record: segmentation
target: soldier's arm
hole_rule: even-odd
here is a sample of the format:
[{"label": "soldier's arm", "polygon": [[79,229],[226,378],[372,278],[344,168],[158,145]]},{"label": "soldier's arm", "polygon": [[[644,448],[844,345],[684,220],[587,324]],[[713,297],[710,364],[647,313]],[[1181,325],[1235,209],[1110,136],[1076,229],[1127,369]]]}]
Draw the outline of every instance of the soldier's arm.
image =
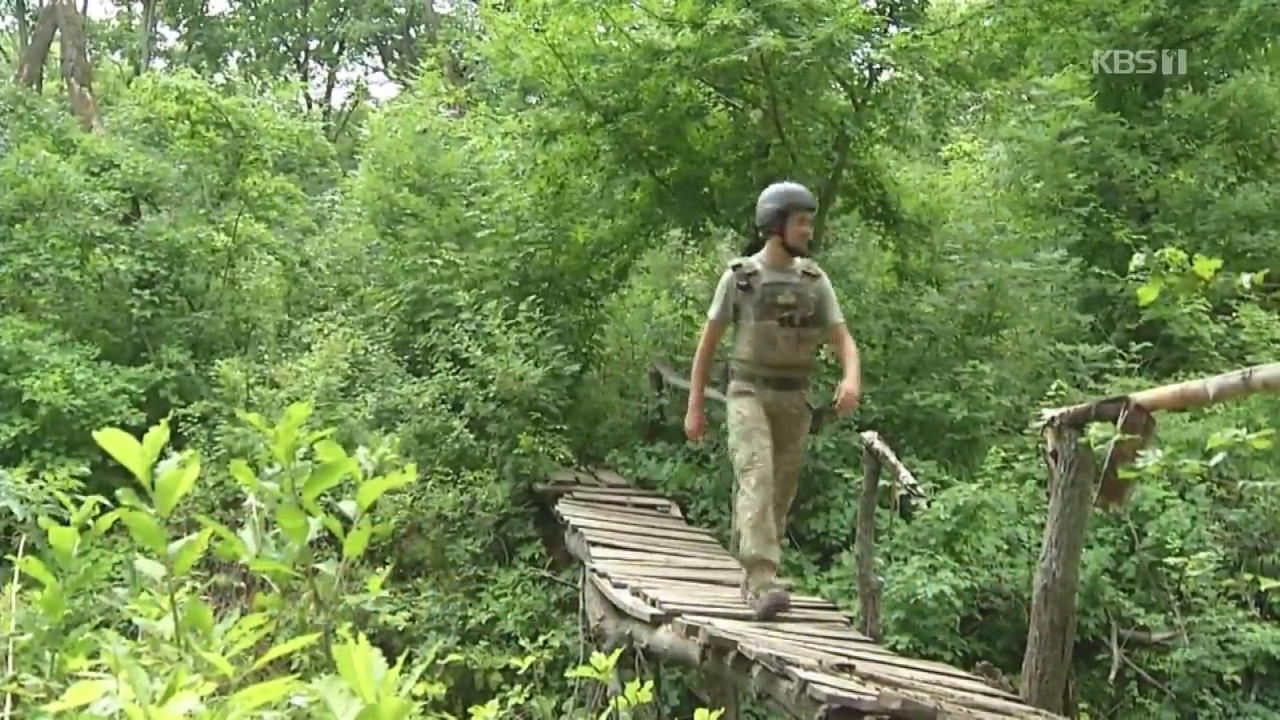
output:
[{"label": "soldier's arm", "polygon": [[822,278],[822,298],[823,320],[829,329],[829,341],[834,348],[842,364],[845,380],[861,386],[860,357],[857,345],[848,328],[829,278],[824,274]]},{"label": "soldier's arm", "polygon": [[717,345],[723,335],[726,326],[718,321],[708,320],[704,325],[696,350],[691,371],[690,384],[689,407],[693,408],[702,407],[704,399],[704,392],[710,369]]},{"label": "soldier's arm", "polygon": [[705,388],[716,349],[732,317],[732,307],[734,291],[733,276],[731,271],[726,271],[720,278],[697,345],[690,375],[689,408],[702,408]]},{"label": "soldier's arm", "polygon": [[856,343],[848,329],[846,323],[842,321],[834,325],[831,329],[830,342],[834,346],[841,361],[844,371],[844,380],[854,383],[860,386],[861,382],[860,361],[859,352]]}]

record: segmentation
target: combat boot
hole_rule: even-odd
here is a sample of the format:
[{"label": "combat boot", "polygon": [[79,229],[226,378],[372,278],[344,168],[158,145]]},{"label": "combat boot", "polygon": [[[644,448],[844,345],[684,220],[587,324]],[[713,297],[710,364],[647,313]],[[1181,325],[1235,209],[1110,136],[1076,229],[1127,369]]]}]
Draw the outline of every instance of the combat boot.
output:
[{"label": "combat boot", "polygon": [[768,621],[790,607],[790,595],[786,590],[776,585],[771,584],[758,593],[749,591],[744,581],[740,589],[745,603],[753,612],[757,621]]}]

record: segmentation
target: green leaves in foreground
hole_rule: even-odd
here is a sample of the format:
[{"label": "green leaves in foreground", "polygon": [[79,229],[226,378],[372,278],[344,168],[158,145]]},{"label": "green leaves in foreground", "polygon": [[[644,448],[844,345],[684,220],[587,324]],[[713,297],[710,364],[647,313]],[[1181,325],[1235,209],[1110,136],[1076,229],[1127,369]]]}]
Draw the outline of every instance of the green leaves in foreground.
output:
[{"label": "green leaves in foreground", "polygon": [[[27,673],[19,710],[101,716],[232,719],[276,715],[288,706],[324,706],[337,718],[400,720],[418,709],[402,692],[414,681],[401,678],[404,656],[391,666],[363,634],[349,631],[356,605],[365,608],[382,593],[384,574],[368,574],[359,562],[373,541],[393,529],[378,517],[378,500],[418,479],[413,464],[383,475],[369,473],[324,431],[307,432],[311,406],[298,402],[272,427],[258,415],[242,415],[264,435],[264,463],[258,467],[243,459],[231,460],[226,473],[243,492],[244,505],[233,525],[186,507],[208,472],[195,451],[165,452],[171,435],[167,419],[148,430],[141,440],[116,427],[101,428],[92,434],[99,447],[128,471],[139,487],[119,488],[115,507],[99,496],[84,497],[78,506],[66,499],[67,522],[42,515],[38,521],[46,535],[47,557],[26,555],[16,565],[36,585],[23,589],[33,611],[21,614],[17,632],[37,648],[69,659],[52,665],[39,680]],[[93,593],[93,581],[106,546],[99,543],[119,523],[116,538],[128,543],[120,571],[131,581],[117,594]],[[245,605],[223,603],[216,594],[229,578],[257,589]],[[210,549],[231,567],[204,562]],[[26,662],[34,671],[47,663]]]}]

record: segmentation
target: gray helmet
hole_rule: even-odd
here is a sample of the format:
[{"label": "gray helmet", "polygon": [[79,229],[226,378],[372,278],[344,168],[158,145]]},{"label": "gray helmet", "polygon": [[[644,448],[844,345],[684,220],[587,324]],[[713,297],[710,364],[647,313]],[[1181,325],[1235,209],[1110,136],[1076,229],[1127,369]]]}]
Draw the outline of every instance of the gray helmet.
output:
[{"label": "gray helmet", "polygon": [[762,191],[757,200],[755,212],[755,226],[758,231],[780,230],[785,221],[789,211],[798,210],[805,210],[813,212],[817,210],[817,199],[805,186],[789,181],[784,181],[771,184]]}]

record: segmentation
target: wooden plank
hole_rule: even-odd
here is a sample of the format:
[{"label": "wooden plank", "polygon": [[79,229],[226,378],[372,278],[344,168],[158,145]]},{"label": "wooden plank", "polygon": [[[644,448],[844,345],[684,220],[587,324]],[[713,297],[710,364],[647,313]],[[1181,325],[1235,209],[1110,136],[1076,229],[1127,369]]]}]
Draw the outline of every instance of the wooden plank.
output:
[{"label": "wooden plank", "polygon": [[820,671],[838,673],[852,668],[852,663],[842,658],[809,652],[797,646],[786,648],[774,646],[759,642],[740,642],[735,645],[738,652],[756,662],[783,668],[790,666],[808,667]]},{"label": "wooden plank", "polygon": [[535,488],[540,492],[576,492],[581,491],[596,495],[649,497],[666,499],[660,492],[644,488],[626,486],[622,487],[612,487],[592,485],[587,486],[580,483],[561,482],[541,483],[535,484]]},{"label": "wooden plank", "polygon": [[873,717],[890,717],[876,695],[866,692],[857,692],[847,689],[814,684],[807,684],[804,689],[807,695],[817,701],[829,706],[848,708]]},{"label": "wooden plank", "polygon": [[[945,664],[899,656],[886,649],[874,645],[868,646],[860,643],[852,646],[844,646],[822,643],[815,643],[812,639],[783,633],[756,631],[742,632],[725,629],[718,624],[708,624],[704,629],[704,634],[710,637],[718,636],[733,640],[749,637],[761,637],[777,643],[793,643],[808,649],[847,658],[855,663],[865,662],[924,672],[934,675],[943,675],[962,680],[978,683],[984,688],[988,685],[981,678]],[[1007,698],[1017,699],[1018,697],[1004,693]]]},{"label": "wooden plank", "polygon": [[564,497],[556,505],[556,510],[559,514],[611,520],[625,520],[648,525],[660,525],[667,528],[682,528],[703,530],[704,533],[710,531],[703,528],[697,528],[681,519],[673,518],[665,512],[655,512],[645,507],[619,507],[615,505],[596,505],[586,502],[577,502]]},{"label": "wooden plank", "polygon": [[740,585],[742,576],[740,571],[684,569],[691,575],[684,576],[676,575],[681,569],[669,569],[664,572],[655,571],[647,573],[632,569],[627,570],[602,568],[597,566],[593,569],[607,576],[651,587],[659,587],[666,581],[674,579],[695,579],[701,583],[736,587]]},{"label": "wooden plank", "polygon": [[647,603],[627,593],[621,592],[612,587],[608,581],[593,573],[587,573],[590,580],[616,608],[636,619],[646,623],[664,622],[670,617],[668,613]]},{"label": "wooden plank", "polygon": [[[655,600],[681,602],[686,600],[709,601],[731,600],[736,603],[742,603],[741,594],[736,587],[697,585],[691,588],[683,584],[675,586],[664,583],[660,586],[645,590],[645,594],[650,596]],[[794,594],[791,598],[791,607],[833,610],[839,612],[838,608],[825,599]]]},{"label": "wooden plank", "polygon": [[[889,659],[897,657],[889,650],[866,641],[849,641],[846,645],[824,644],[816,643],[814,637],[797,633],[787,632],[786,628],[802,626],[802,623],[791,623],[780,630],[756,628],[746,631],[735,630],[725,626],[736,621],[718,618],[709,618],[703,627],[709,632],[726,637],[738,637],[742,636],[759,637],[785,642],[792,642],[835,654],[856,652],[860,655]],[[762,623],[751,623],[756,626]],[[858,648],[855,651],[848,648]],[[839,641],[829,641],[834,643]]]},{"label": "wooden plank", "polygon": [[560,483],[576,484],[588,486],[598,486],[599,482],[593,475],[570,468],[566,467],[562,467],[550,472],[547,478],[553,482]]},{"label": "wooden plank", "polygon": [[613,487],[619,487],[634,486],[634,483],[611,469],[598,467],[593,467],[588,469],[603,485]]},{"label": "wooden plank", "polygon": [[[726,607],[722,608],[691,604],[658,602],[659,606],[664,610],[674,614],[691,615],[701,617],[746,620],[754,619],[754,612],[749,608],[743,605],[738,608]],[[826,619],[832,616],[821,610],[793,609],[778,614],[773,618],[773,622],[784,624]]]},{"label": "wooden plank", "polygon": [[584,535],[588,541],[594,543],[598,537],[599,541],[615,540],[635,542],[642,539],[646,544],[640,549],[651,549],[657,551],[663,551],[677,549],[701,551],[707,554],[717,555],[722,554],[727,555],[719,544],[711,540],[700,541],[696,540],[656,539],[649,541],[624,532],[618,532],[589,528],[576,527],[574,529]]},{"label": "wooden plank", "polygon": [[669,581],[683,582],[697,586],[723,585],[725,579],[730,580],[735,587],[740,583],[744,575],[740,568],[711,569],[703,568],[668,567],[652,565],[643,565],[617,561],[592,561],[592,566],[602,572],[624,576],[659,580],[654,586],[667,586],[676,591],[684,586]]},{"label": "wooden plank", "polygon": [[751,632],[781,633],[787,636],[796,636],[822,638],[839,642],[860,643],[876,647],[868,637],[857,632],[846,619],[836,622],[789,623],[781,624],[770,621],[757,621],[743,622],[726,619],[701,618],[686,616],[687,620],[717,624],[728,629]]},{"label": "wooden plank", "polygon": [[592,489],[579,489],[569,493],[567,497],[590,504],[600,504],[627,507],[631,506],[651,508],[657,508],[665,511],[674,504],[671,500],[661,497],[651,497],[632,495],[615,495],[604,492],[596,492]]},{"label": "wooden plank", "polygon": [[[1010,701],[995,697],[971,693],[912,680],[904,677],[887,675],[866,670],[861,665],[854,671],[857,677],[851,678],[799,668],[788,668],[788,673],[802,680],[840,688],[868,680],[881,684],[912,691],[969,708],[1012,715],[1016,717],[1035,717],[1038,711],[1018,701]],[[1044,714],[1039,717],[1052,718],[1052,715]]]},{"label": "wooden plank", "polygon": [[622,532],[653,537],[686,540],[697,542],[708,541],[719,544],[717,540],[705,531],[667,527],[644,526],[637,521],[621,522],[614,520],[570,516],[566,519],[566,523],[578,527],[584,527],[599,530]]},{"label": "wooden plank", "polygon": [[727,555],[716,557],[694,558],[680,556],[662,555],[650,552],[635,551],[613,548],[599,547],[597,552],[592,553],[593,559],[604,561],[625,561],[640,565],[654,565],[666,567],[685,567],[711,569],[740,569],[739,563]]},{"label": "wooden plank", "polygon": [[[586,540],[590,546],[589,552],[594,553],[599,546],[637,551],[655,550],[654,544],[632,537],[621,537],[612,534],[604,535],[597,534]],[[655,551],[668,555],[705,559],[719,559],[725,557],[724,552],[717,553],[712,549],[707,549],[707,545],[693,548],[663,546]]]},{"label": "wooden plank", "polygon": [[700,642],[714,646],[736,648],[749,656],[761,653],[767,653],[790,662],[803,664],[833,672],[845,672],[854,668],[855,663],[849,659],[811,649],[800,644],[756,638],[724,637],[705,628],[696,636]]},{"label": "wooden plank", "polygon": [[863,671],[895,676],[931,685],[937,685],[961,691],[1001,698],[1018,702],[1022,701],[1018,696],[990,685],[979,679],[970,679],[949,675],[937,674],[927,671],[895,666],[869,657],[858,661],[859,673]]},{"label": "wooden plank", "polygon": [[985,682],[981,677],[965,671],[957,667],[938,662],[899,655],[885,648],[876,645],[860,643],[850,644],[838,644],[834,642],[823,642],[810,638],[803,638],[802,642],[806,645],[834,654],[844,656],[856,660],[868,660],[915,670],[981,682]]},{"label": "wooden plank", "polygon": [[629,507],[612,504],[602,504],[591,501],[576,500],[569,496],[559,498],[556,504],[557,509],[564,511],[585,512],[598,517],[618,516],[624,518],[636,519],[647,523],[651,522],[680,527],[692,527],[680,518],[672,516],[669,512],[656,510],[650,507],[633,506]]}]

